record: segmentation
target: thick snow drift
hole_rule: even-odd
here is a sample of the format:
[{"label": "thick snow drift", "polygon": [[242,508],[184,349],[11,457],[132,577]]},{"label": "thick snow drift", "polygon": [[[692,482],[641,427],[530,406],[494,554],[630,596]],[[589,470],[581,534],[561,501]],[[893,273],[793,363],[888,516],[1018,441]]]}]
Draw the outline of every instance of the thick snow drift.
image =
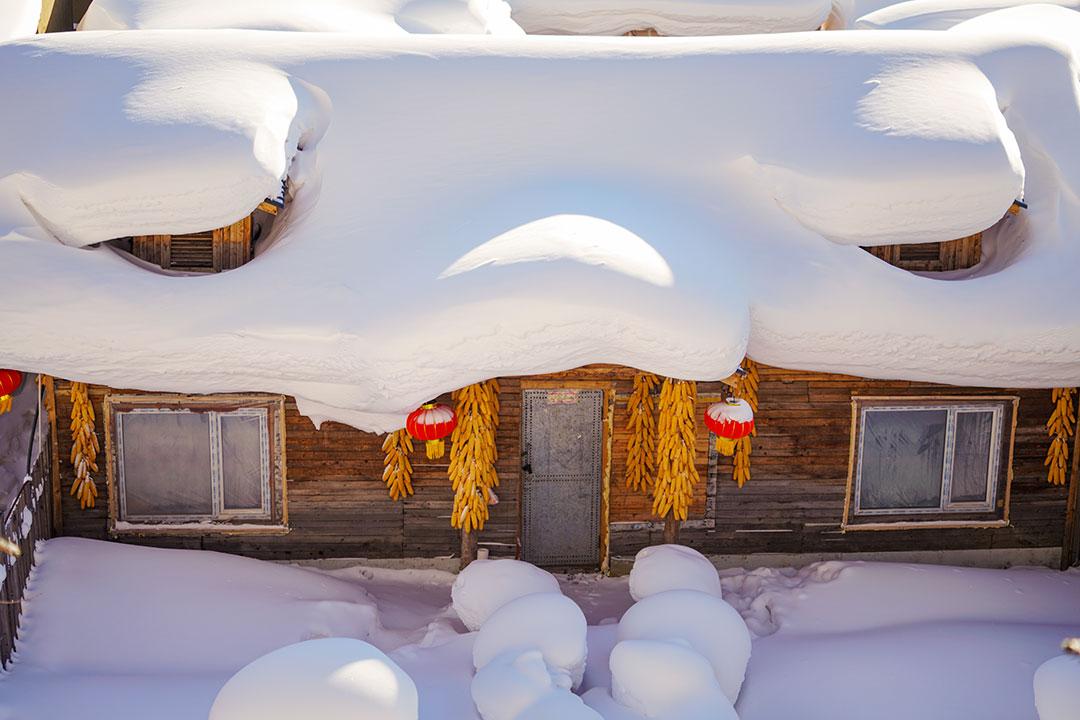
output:
[{"label": "thick snow drift", "polygon": [[36,33],[42,9],[41,0],[5,0],[0,6],[0,42],[19,37],[29,36]]},{"label": "thick snow drift", "polygon": [[1074,720],[1080,716],[1080,656],[1073,654],[1066,654],[1049,660],[1040,666],[1034,675],[1034,685],[1035,701],[1040,720]]},{"label": "thick snow drift", "polygon": [[[717,596],[692,590],[674,590],[647,597],[638,602],[627,611],[619,622],[617,637],[620,644],[629,640],[682,641],[704,658],[711,666],[719,685],[730,702],[734,703],[738,697],[751,652],[751,637],[746,625],[735,609]],[[612,668],[613,676],[616,668],[613,660]]]},{"label": "thick snow drift", "polygon": [[962,22],[998,10],[1014,7],[1037,4],[1054,5],[1080,10],[1080,0],[908,0],[892,4],[859,17],[854,24],[856,29],[888,29],[947,30]]},{"label": "thick snow drift", "polygon": [[340,32],[359,32],[369,35],[403,35],[407,33],[435,33],[520,35],[524,33],[510,18],[510,7],[502,0],[303,0],[230,0],[224,3],[213,0],[94,0],[79,25],[80,30],[157,29],[211,29],[216,28]]},{"label": "thick snow drift", "polygon": [[[943,33],[813,33],[719,39],[499,38],[428,37],[370,38],[340,34],[183,31],[58,34],[0,44],[0,95],[13,110],[0,115],[0,133],[17,141],[0,158],[0,261],[8,272],[0,291],[1,365],[111,385],[180,392],[272,391],[296,396],[302,413],[371,430],[400,428],[409,409],[442,392],[493,376],[552,372],[598,361],[628,365],[670,376],[707,380],[727,377],[747,352],[758,361],[791,368],[973,385],[1050,387],[1080,385],[1080,316],[1068,294],[1080,256],[1080,92],[1076,80],[1080,12],[1033,5],[983,16]],[[130,262],[98,242],[131,234],[196,232],[234,221],[275,190],[288,174],[293,201],[254,261],[236,271],[206,277],[167,277]],[[1032,209],[985,235],[986,261],[976,270],[941,280],[889,267],[856,246],[952,239],[994,226],[1019,194]]]},{"label": "thick snow drift", "polygon": [[469,630],[478,630],[495,611],[517,598],[536,593],[559,593],[560,589],[557,579],[550,573],[529,563],[511,559],[476,560],[459,573],[452,586],[452,597],[454,610]]},{"label": "thick snow drift", "polygon": [[646,597],[670,590],[695,590],[722,597],[722,590],[718,572],[709,560],[699,552],[686,546],[666,544],[643,548],[636,555],[629,577],[629,591],[634,600],[640,600]]},{"label": "thick snow drift", "polygon": [[693,720],[697,718],[719,720],[738,720],[734,709],[717,681],[709,661],[685,643],[677,641],[627,640],[617,644],[611,654],[612,696],[617,703],[638,713],[643,717],[667,720]]},{"label": "thick snow drift", "polygon": [[[421,720],[480,720],[470,695],[474,633],[459,634],[447,625],[452,575],[434,571],[351,568],[324,573],[209,553],[138,548],[107,542],[61,539],[45,542],[33,574],[12,672],[0,673],[0,720],[51,718],[188,720],[207,717],[216,694],[235,671],[268,652],[303,639],[330,635],[363,637],[365,626],[340,623],[344,606],[374,604],[375,624],[405,630],[416,642],[400,647],[403,634],[383,631],[367,635],[417,684]],[[849,716],[852,706],[877,720],[943,717],[988,720],[1037,720],[1032,680],[1036,667],[1060,654],[1060,641],[1080,628],[1080,574],[1039,569],[994,570],[873,563],[831,563],[796,569],[725,570],[722,579],[725,597],[761,629],[738,706],[741,720],[832,720]],[[620,614],[632,604],[626,578],[564,577],[564,592],[580,599],[593,621]],[[610,678],[584,696],[606,720],[643,720],[609,698]],[[613,643],[600,633],[616,626],[590,627],[589,668],[606,666]],[[572,697],[550,701],[575,705]]]},{"label": "thick snow drift", "polygon": [[555,686],[567,690],[577,687],[582,680],[587,654],[586,635],[587,623],[581,610],[573,601],[559,593],[540,593],[521,597],[506,604],[488,618],[478,632],[473,649],[473,663],[478,671],[505,653],[518,654],[533,650],[539,650],[551,674]]},{"label": "thick snow drift", "polygon": [[513,18],[529,33],[592,35],[620,35],[633,30],[656,29],[661,35],[680,36],[699,36],[815,30],[823,24],[831,9],[830,0],[508,0],[513,8]]},{"label": "thick snow drift", "polygon": [[389,658],[375,647],[363,641],[346,638],[324,638],[297,643],[274,651],[250,663],[230,678],[218,694],[210,711],[209,720],[296,720],[300,718],[317,718],[321,720],[418,720],[418,695],[413,681]]}]

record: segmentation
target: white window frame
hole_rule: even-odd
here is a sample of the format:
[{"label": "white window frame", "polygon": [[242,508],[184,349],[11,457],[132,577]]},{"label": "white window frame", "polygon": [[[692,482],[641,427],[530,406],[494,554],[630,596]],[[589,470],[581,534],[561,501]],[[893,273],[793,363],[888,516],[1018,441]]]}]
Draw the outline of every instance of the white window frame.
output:
[{"label": "white window frame", "polygon": [[[962,513],[987,513],[996,512],[997,508],[1000,467],[1005,450],[1003,446],[1005,412],[1007,399],[965,403],[922,403],[912,402],[891,404],[887,402],[866,404],[859,408],[858,423],[858,443],[852,503],[854,517],[910,515],[944,515]],[[938,507],[928,508],[883,508],[861,509],[862,466],[867,416],[873,412],[936,411],[947,411],[946,430],[941,485],[941,499]],[[993,413],[986,494],[982,502],[955,502],[951,500],[952,479],[955,460],[955,447],[957,419],[961,413]]]},{"label": "white window frame", "polygon": [[[225,411],[212,410],[196,411],[189,408],[138,407],[116,411],[116,457],[119,521],[135,524],[177,524],[237,520],[268,521],[272,519],[271,499],[273,490],[271,486],[269,420],[267,408],[241,408]],[[125,476],[123,418],[127,415],[142,415],[147,414],[203,414],[209,417],[209,444],[211,476],[207,479],[211,486],[212,509],[211,514],[173,514],[129,515],[126,508],[127,502]],[[225,509],[224,504],[224,489],[221,453],[221,418],[231,416],[252,416],[260,418],[260,483],[261,507],[256,509]]]}]

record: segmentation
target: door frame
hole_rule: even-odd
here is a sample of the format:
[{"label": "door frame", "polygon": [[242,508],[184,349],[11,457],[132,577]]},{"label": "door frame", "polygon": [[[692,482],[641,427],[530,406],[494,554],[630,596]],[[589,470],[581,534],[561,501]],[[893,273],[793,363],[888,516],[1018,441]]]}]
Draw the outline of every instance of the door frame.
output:
[{"label": "door frame", "polygon": [[[599,554],[600,558],[600,571],[604,576],[610,573],[610,491],[615,393],[615,381],[581,380],[543,380],[523,379],[520,384],[522,403],[519,413],[524,413],[524,391],[531,390],[578,389],[585,390],[600,390],[603,394],[603,402],[601,422],[601,477]],[[518,557],[521,558],[523,547],[523,502],[518,502]],[[524,473],[518,472],[518,497],[524,499]]]}]

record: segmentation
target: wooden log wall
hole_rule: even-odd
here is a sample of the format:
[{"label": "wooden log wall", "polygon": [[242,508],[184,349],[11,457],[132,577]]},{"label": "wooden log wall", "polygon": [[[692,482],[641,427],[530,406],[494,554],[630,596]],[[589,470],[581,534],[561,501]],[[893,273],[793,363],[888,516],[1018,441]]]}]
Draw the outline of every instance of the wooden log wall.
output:
[{"label": "wooden log wall", "polygon": [[[1045,425],[1051,411],[1050,391],[961,388],[923,383],[887,381],[761,367],[757,437],[753,438],[752,479],[741,489],[731,481],[731,459],[722,457],[718,463],[713,528],[685,528],[680,541],[712,554],[737,554],[761,552],[792,553],[816,553],[1060,547],[1063,536],[1067,490],[1047,484],[1044,461],[1049,443]],[[852,395],[1012,395],[1020,397],[1014,454],[1009,527],[989,529],[930,529],[840,532],[848,472]],[[634,530],[612,533],[612,556],[632,557],[641,546],[659,541],[659,531]]]},{"label": "wooden log wall", "polygon": [[[733,554],[761,552],[800,553],[1061,547],[1068,489],[1047,484],[1043,463],[1049,442],[1044,425],[1051,410],[1050,391],[958,388],[919,383],[883,381],[761,367],[759,434],[753,441],[752,480],[741,490],[731,479],[731,459],[720,458],[710,479],[707,428],[698,424],[698,468],[702,479],[681,541],[708,553]],[[1020,399],[1014,461],[1010,527],[991,529],[940,529],[840,532],[847,478],[852,395],[1018,395]],[[401,502],[390,501],[382,478],[382,437],[330,422],[317,431],[289,399],[286,405],[286,448],[290,533],[279,536],[120,537],[122,541],[164,546],[220,550],[273,559],[324,557],[444,557],[458,554],[461,537],[448,523],[453,497],[446,473],[449,456],[429,462],[418,444],[413,456],[415,495]],[[566,380],[614,385],[615,401],[610,492],[611,556],[630,557],[645,545],[660,542],[662,529],[650,518],[651,498],[625,488],[626,404],[635,370],[593,365],[573,371],[535,378],[500,378],[501,423],[498,432],[499,500],[479,541],[497,557],[517,554],[520,523],[521,393],[523,382]],[[57,381],[61,500],[64,534],[106,539],[107,501],[101,496],[97,507],[83,512],[67,492],[72,478],[66,420],[70,413],[67,382]],[[725,390],[721,383],[698,383],[698,415]],[[99,416],[106,388],[91,385],[90,396]],[[103,471],[97,485],[104,496],[106,486]],[[104,427],[96,427],[104,449]]]}]

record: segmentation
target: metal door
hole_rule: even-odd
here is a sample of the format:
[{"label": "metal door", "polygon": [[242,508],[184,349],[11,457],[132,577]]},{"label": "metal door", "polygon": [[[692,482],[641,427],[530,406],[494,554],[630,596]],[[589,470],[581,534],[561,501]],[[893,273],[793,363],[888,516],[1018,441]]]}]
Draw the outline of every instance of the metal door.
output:
[{"label": "metal door", "polygon": [[522,445],[522,463],[523,559],[538,565],[600,567],[599,553],[601,488],[603,391],[596,389],[541,389],[523,391]]}]

